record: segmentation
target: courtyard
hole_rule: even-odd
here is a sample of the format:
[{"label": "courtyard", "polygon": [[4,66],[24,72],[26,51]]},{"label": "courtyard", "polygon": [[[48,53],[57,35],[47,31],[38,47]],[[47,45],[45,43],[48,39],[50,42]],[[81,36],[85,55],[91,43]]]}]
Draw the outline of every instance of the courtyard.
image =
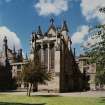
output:
[{"label": "courtyard", "polygon": [[31,97],[26,96],[26,92],[1,92],[0,95],[0,105],[105,105],[105,92],[100,92],[102,91],[97,92],[93,92],[89,91],[90,92],[83,92],[79,93],[81,92],[71,93],[45,93],[43,92],[39,93],[41,92],[33,93],[32,92]]}]

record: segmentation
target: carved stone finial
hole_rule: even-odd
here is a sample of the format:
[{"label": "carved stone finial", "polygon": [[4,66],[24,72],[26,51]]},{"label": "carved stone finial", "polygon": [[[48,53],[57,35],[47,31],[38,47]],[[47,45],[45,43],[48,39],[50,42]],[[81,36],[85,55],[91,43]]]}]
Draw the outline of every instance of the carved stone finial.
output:
[{"label": "carved stone finial", "polygon": [[51,25],[55,24],[54,23],[54,19],[53,16],[50,20]]}]

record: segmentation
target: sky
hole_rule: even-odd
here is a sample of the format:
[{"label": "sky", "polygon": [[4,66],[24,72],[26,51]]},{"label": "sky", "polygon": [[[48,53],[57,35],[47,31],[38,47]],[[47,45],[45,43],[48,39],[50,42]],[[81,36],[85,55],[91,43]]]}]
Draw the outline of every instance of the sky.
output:
[{"label": "sky", "polygon": [[84,52],[81,46],[84,41],[84,38],[88,35],[88,31],[90,27],[93,27],[98,24],[104,24],[105,22],[105,13],[100,13],[99,10],[100,7],[105,7],[105,0],[0,0],[0,49],[2,49],[3,41],[4,36],[7,36],[8,40],[8,45],[12,50],[15,44],[17,50],[20,48],[22,48],[24,52],[25,53],[29,53],[30,46],[31,34],[34,31],[36,31],[38,26],[40,25],[42,29],[43,32],[46,32],[48,29],[50,23],[50,19],[53,15],[54,19],[55,25],[58,26],[62,25],[64,19],[65,20],[66,20],[68,25],[69,31],[69,36],[71,37],[72,43],[72,48],[76,47],[76,54],[78,55]]}]

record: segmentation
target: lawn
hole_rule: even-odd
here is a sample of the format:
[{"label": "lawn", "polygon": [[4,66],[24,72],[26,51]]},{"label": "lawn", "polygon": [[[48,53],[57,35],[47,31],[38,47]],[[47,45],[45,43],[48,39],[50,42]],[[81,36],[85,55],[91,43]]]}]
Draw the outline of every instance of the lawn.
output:
[{"label": "lawn", "polygon": [[0,105],[105,105],[105,98],[99,98],[83,97],[69,97],[53,96],[32,96],[30,97],[24,96],[8,95],[0,95]]}]

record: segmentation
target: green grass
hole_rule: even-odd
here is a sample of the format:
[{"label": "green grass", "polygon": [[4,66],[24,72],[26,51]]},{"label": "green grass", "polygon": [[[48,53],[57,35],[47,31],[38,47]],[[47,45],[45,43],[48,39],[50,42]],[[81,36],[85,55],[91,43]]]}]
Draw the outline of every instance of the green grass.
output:
[{"label": "green grass", "polygon": [[0,105],[105,105],[105,100],[104,96],[103,98],[99,98],[83,97],[68,97],[52,96],[32,96],[30,97],[24,96],[8,95],[0,95]]}]

